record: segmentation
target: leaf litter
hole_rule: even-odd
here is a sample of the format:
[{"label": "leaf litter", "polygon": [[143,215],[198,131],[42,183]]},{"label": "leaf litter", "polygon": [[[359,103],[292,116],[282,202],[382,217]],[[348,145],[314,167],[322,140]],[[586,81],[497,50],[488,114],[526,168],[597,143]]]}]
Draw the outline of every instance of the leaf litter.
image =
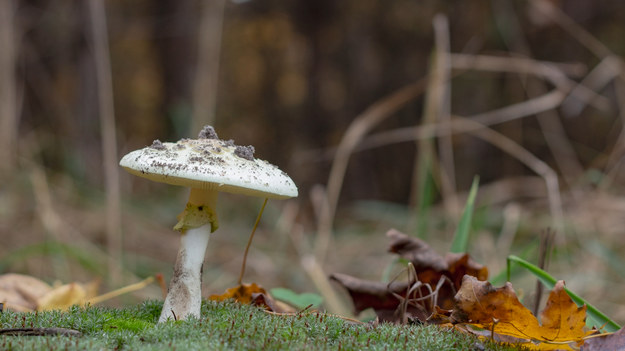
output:
[{"label": "leaf litter", "polygon": [[478,336],[483,339],[514,344],[534,350],[610,350],[625,349],[625,333],[623,329],[616,333],[605,333],[599,334],[599,330],[586,328],[586,305],[578,307],[566,292],[564,282],[559,280],[551,292],[543,310],[538,318],[520,302],[510,282],[499,288],[493,287],[488,281],[488,269],[474,261],[465,253],[449,253],[444,256],[439,254],[423,241],[392,229],[387,234],[390,240],[389,251],[408,261],[409,281],[394,280],[389,283],[365,280],[340,273],[332,274],[330,278],[346,289],[351,297],[356,314],[372,307],[379,321],[398,323],[420,323],[435,324]]}]

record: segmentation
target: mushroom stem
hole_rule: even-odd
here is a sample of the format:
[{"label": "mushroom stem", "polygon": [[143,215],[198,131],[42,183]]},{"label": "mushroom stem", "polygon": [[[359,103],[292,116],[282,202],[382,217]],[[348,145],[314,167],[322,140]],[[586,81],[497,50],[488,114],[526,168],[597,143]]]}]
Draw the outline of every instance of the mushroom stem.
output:
[{"label": "mushroom stem", "polygon": [[179,221],[175,228],[181,232],[181,241],[168,293],[166,297],[160,317],[158,322],[164,322],[168,320],[180,320],[187,319],[191,316],[199,319],[201,306],[201,276],[203,263],[210,233],[217,228],[217,222],[215,209],[217,197],[217,192],[192,188],[190,193],[189,200],[185,209],[179,216]]}]

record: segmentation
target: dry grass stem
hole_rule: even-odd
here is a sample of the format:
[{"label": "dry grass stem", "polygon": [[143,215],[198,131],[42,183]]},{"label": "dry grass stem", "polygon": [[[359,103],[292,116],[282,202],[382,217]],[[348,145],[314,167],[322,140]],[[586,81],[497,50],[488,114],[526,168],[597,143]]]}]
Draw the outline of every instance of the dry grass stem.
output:
[{"label": "dry grass stem", "polygon": [[379,100],[354,119],[344,134],[337,148],[328,179],[326,193],[323,206],[321,206],[317,224],[317,234],[314,251],[318,262],[324,262],[330,244],[336,208],[350,156],[366,134],[375,126],[385,119],[391,116],[408,103],[423,93],[425,86],[425,79],[404,87]]},{"label": "dry grass stem", "polygon": [[566,76],[570,75],[578,78],[581,72],[585,72],[585,66],[577,64],[561,64],[525,58],[481,55],[451,54],[451,65],[454,70],[477,70],[491,72],[505,72],[521,74],[527,74],[542,78],[550,82],[564,92],[569,92],[572,99],[589,104],[602,111],[609,111],[610,107],[610,101],[582,83],[577,83]]},{"label": "dry grass stem", "polygon": [[562,84],[563,80],[562,76],[567,77],[580,78],[587,74],[587,67],[581,63],[575,63],[544,61],[524,57],[508,56],[482,55],[477,55],[457,53],[450,53],[451,67],[456,70],[476,70],[494,72],[524,73],[537,76],[541,76],[557,85]]},{"label": "dry grass stem", "polygon": [[581,44],[599,58],[603,58],[612,54],[611,50],[601,42],[549,1],[543,0],[530,0],[530,5],[537,11],[557,24],[567,32]]},{"label": "dry grass stem", "polygon": [[18,116],[16,78],[16,45],[15,41],[16,35],[15,30],[16,26],[15,17],[15,2],[10,0],[4,0],[0,2],[0,43],[2,43],[2,50],[0,50],[0,175],[2,175],[10,170],[15,164],[15,156],[17,148]]},{"label": "dry grass stem", "polygon": [[[434,17],[433,22],[435,41],[435,50],[433,68],[430,77],[430,82],[427,94],[431,99],[433,119],[442,125],[448,124],[451,119],[450,113],[451,109],[451,81],[449,24],[446,16],[439,14]],[[450,218],[458,218],[460,209],[456,200],[456,183],[453,147],[452,138],[452,134],[447,134],[438,138],[438,143],[440,156],[441,176],[441,185],[443,201],[446,211],[450,214]],[[428,94],[432,89],[432,95]]]},{"label": "dry grass stem", "polygon": [[[552,217],[552,226],[557,232],[564,233],[564,214],[559,186],[559,181],[556,172],[544,162],[517,143],[505,136],[489,128],[477,128],[468,132],[494,145],[518,160],[539,175],[544,178],[547,188],[547,196]],[[467,124],[467,126],[475,126],[476,122],[468,119],[460,118],[457,121],[462,121],[461,124]]]},{"label": "dry grass stem", "polygon": [[465,123],[458,125],[453,119],[450,123],[451,130],[446,126],[443,128],[437,124],[426,125],[400,128],[375,134],[363,140],[356,150],[361,151],[399,142],[405,142],[415,140],[422,138],[429,138],[443,135],[446,133],[464,133],[494,125],[499,124],[534,115],[540,112],[551,109],[558,108],[566,95],[558,90],[554,90],[541,96],[491,111],[464,118],[476,122],[476,124],[470,125]]},{"label": "dry grass stem", "polygon": [[119,176],[118,171],[118,161],[112,79],[106,20],[105,3],[100,0],[89,0],[89,9],[91,28],[91,45],[93,45],[97,85],[99,116],[101,125],[106,201],[106,222],[107,246],[109,253],[109,259],[108,263],[110,278],[113,285],[120,285],[122,276],[120,265],[123,251],[121,221],[121,210],[120,205],[121,201]]},{"label": "dry grass stem", "polygon": [[[577,86],[571,91],[570,95],[564,100],[562,108],[564,114],[568,117],[578,116],[586,106],[587,103],[591,103],[595,100],[590,101],[577,98],[583,96],[585,91],[589,89],[593,91],[599,91],[606,87],[609,83],[621,74],[622,70],[621,68],[623,64],[622,60],[618,57],[611,55],[606,57],[587,74]],[[609,111],[610,107],[609,100],[600,105],[607,105],[600,110]],[[596,108],[598,104],[593,104]]]},{"label": "dry grass stem", "polygon": [[309,252],[313,251],[304,238],[304,231],[303,227],[295,222],[299,207],[296,201],[289,201],[286,206],[278,223],[277,229],[280,233],[289,237],[296,251],[300,264],[317,290],[324,297],[324,303],[328,310],[341,315],[346,315],[350,314],[345,307],[345,303],[341,299],[331,285],[324,270],[317,262],[315,257]]}]

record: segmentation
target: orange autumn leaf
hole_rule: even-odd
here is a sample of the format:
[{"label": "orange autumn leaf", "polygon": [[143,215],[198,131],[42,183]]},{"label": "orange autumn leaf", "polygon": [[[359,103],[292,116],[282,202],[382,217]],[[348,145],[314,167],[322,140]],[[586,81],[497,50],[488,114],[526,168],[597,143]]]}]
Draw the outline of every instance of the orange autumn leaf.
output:
[{"label": "orange autumn leaf", "polygon": [[208,300],[220,301],[224,301],[229,299],[233,299],[238,302],[244,304],[251,304],[254,298],[252,295],[255,294],[267,294],[266,290],[255,283],[249,284],[243,284],[227,289],[224,294],[218,295],[211,295]]},{"label": "orange autumn leaf", "polygon": [[489,282],[479,281],[475,278],[467,275],[463,279],[462,285],[455,298],[456,304],[451,319],[457,323],[467,323],[492,332],[496,334],[509,336],[525,340],[524,346],[539,350],[556,349],[572,349],[566,344],[582,342],[583,338],[593,333],[584,331],[586,312],[586,306],[579,307],[573,302],[564,289],[564,282],[559,281],[550,294],[545,308],[541,314],[541,325],[533,314],[520,303],[509,281],[504,287],[495,289]]}]

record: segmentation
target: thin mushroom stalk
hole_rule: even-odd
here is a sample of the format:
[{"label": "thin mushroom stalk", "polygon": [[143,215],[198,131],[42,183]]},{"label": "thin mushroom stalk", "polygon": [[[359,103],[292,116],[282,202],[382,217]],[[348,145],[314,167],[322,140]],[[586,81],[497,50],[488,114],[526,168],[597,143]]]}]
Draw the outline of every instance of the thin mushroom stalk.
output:
[{"label": "thin mushroom stalk", "polygon": [[160,323],[169,320],[184,320],[191,316],[199,319],[201,307],[201,281],[202,268],[210,234],[218,228],[216,212],[217,191],[192,188],[186,208],[178,217],[179,221],[174,228],[181,233],[180,245],[168,291],[159,320]]}]

